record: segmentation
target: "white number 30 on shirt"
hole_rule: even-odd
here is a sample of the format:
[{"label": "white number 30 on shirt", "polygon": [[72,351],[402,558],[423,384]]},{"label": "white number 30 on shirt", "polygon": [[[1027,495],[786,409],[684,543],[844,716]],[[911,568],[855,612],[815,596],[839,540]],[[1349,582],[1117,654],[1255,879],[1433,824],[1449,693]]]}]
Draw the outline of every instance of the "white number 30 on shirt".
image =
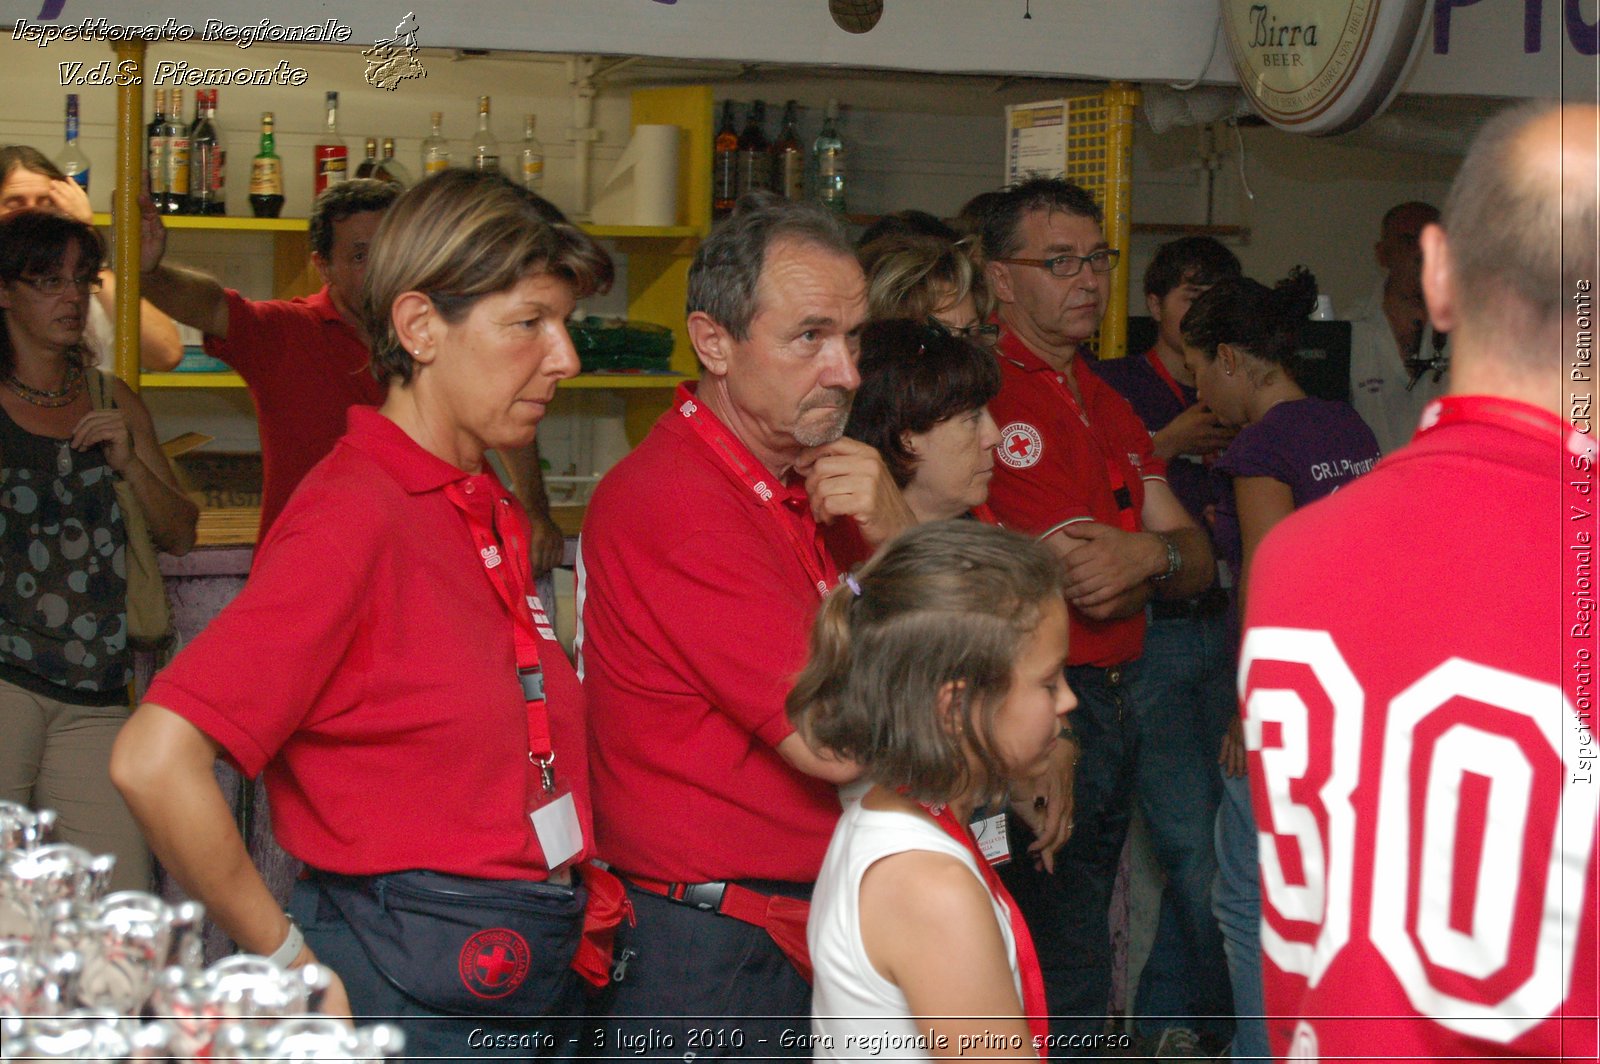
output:
[{"label": "white number 30 on shirt", "polygon": [[[1458,1032],[1509,1043],[1560,1008],[1569,979],[1600,803],[1594,783],[1574,783],[1574,752],[1580,748],[1577,715],[1558,687],[1458,658],[1447,659],[1396,694],[1381,717],[1368,712],[1361,683],[1327,632],[1287,628],[1256,628],[1247,632],[1238,673],[1247,749],[1259,751],[1272,831],[1258,833],[1263,884],[1262,949],[1276,966],[1316,986],[1351,938],[1353,913],[1367,913],[1366,936],[1394,974],[1417,1011]],[[1383,735],[1363,735],[1367,720],[1382,721]],[[1266,727],[1276,726],[1275,743],[1262,744]]]}]

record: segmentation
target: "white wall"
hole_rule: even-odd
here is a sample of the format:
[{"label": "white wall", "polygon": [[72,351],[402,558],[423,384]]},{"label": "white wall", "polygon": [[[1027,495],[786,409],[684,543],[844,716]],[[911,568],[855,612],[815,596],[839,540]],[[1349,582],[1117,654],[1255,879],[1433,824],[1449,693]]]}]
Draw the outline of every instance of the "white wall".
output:
[{"label": "white wall", "polygon": [[[218,111],[230,156],[230,211],[246,215],[246,180],[260,110],[274,110],[288,179],[286,215],[304,216],[310,202],[311,148],[321,127],[323,92],[341,90],[341,131],[356,152],[364,135],[395,135],[402,160],[413,169],[431,109],[446,112],[446,131],[461,150],[475,123],[475,96],[482,91],[493,95],[496,131],[503,143],[519,138],[522,112],[537,112],[547,156],[547,194],[560,206],[574,205],[573,151],[564,138],[571,112],[564,60],[542,56],[449,59],[443,55],[424,55],[428,76],[390,93],[365,85],[357,49],[254,47],[248,53],[253,64],[270,65],[282,57],[310,72],[307,86],[288,89],[223,88]],[[968,198],[1000,183],[1003,145],[1001,116],[1005,104],[1089,90],[1087,85],[1014,79],[827,74],[754,74],[741,80],[712,81],[716,98],[765,99],[771,113],[792,97],[802,104],[802,138],[815,136],[825,100],[834,96],[848,104],[843,132],[850,152],[850,210],[873,214],[912,206],[949,216]],[[1314,141],[1269,129],[1246,129],[1245,171],[1256,199],[1245,198],[1231,134],[1217,173],[1213,222],[1251,227],[1247,241],[1232,241],[1251,274],[1270,281],[1296,263],[1309,264],[1343,313],[1366,296],[1377,277],[1369,251],[1383,210],[1413,197],[1440,202],[1455,165],[1453,158],[1365,148],[1358,136]],[[1205,222],[1205,194],[1197,159],[1198,131],[1184,128],[1156,136],[1141,119],[1135,125],[1134,220],[1194,224]],[[57,45],[38,50],[0,37],[0,66],[9,85],[46,86],[44,91],[13,92],[0,119],[0,142],[32,142],[52,154],[61,141],[62,90],[54,87],[59,61],[98,61],[107,51],[102,45]],[[230,450],[255,446],[247,395],[236,393],[150,393],[165,436],[192,429],[219,436]],[[272,265],[262,238],[179,232],[174,236],[172,258],[209,268],[249,294],[267,295]],[[628,91],[662,75],[635,67],[603,88],[597,102],[596,180],[604,176],[621,150],[628,126]],[[84,88],[82,133],[96,173],[91,198],[104,210],[110,196],[114,102],[111,88]],[[150,56],[213,65],[238,62],[239,50],[224,46],[162,45]],[[1159,237],[1138,236],[1129,251],[1139,308],[1138,280]],[[616,298],[589,309],[617,312]],[[552,445],[568,429],[551,425]]]}]

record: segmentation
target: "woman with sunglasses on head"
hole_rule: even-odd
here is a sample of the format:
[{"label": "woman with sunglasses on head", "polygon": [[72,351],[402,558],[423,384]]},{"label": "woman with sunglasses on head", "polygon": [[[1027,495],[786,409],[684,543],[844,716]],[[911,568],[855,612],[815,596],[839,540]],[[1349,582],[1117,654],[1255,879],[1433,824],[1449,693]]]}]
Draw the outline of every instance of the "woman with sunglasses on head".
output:
[{"label": "woman with sunglasses on head", "polygon": [[932,236],[904,233],[892,233],[861,246],[858,255],[868,278],[869,317],[873,320],[901,318],[936,321],[954,335],[992,346],[999,336],[999,327],[989,321],[995,305],[984,275],[975,267],[968,240],[953,242]]},{"label": "woman with sunglasses on head", "polygon": [[[970,515],[996,524],[985,504],[999,433],[985,406],[999,390],[999,371],[989,351],[950,332],[936,321],[899,318],[871,322],[863,332],[858,366],[861,380],[844,433],[877,449],[920,524]],[[862,561],[871,553],[862,542],[854,546],[829,540],[842,567]]]},{"label": "woman with sunglasses on head", "polygon": [[[178,487],[142,401],[118,379],[100,379],[83,342],[89,304],[99,287],[103,248],[95,229],[61,215],[27,209],[0,221],[0,640],[0,799],[58,812],[56,837],[94,852],[116,855],[113,889],[149,889],[150,862],[142,837],[107,775],[111,746],[128,713],[131,656],[127,642],[126,525],[113,488],[117,477],[131,485],[157,548],[182,555],[193,544],[198,510]],[[96,409],[100,387],[114,405]]]},{"label": "woman with sunglasses on head", "polygon": [[[0,219],[21,210],[41,210],[77,220],[85,225],[92,224],[92,210],[86,192],[36,149],[26,145],[0,146]],[[140,301],[139,336],[141,367],[149,371],[164,371],[173,369],[182,358],[183,349],[175,321],[146,301]],[[93,355],[90,364],[109,370],[112,364],[113,322],[116,277],[111,270],[102,268],[99,273],[101,286],[89,300],[84,342]]]}]

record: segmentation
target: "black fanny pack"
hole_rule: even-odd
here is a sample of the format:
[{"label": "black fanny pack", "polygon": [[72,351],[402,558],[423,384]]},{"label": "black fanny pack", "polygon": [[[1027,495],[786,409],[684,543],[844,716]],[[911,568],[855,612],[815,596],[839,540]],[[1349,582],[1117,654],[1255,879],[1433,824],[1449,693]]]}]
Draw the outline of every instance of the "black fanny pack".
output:
[{"label": "black fanny pack", "polygon": [[584,887],[537,882],[472,879],[425,871],[412,871],[372,877],[349,877],[314,872],[312,878],[344,918],[374,966],[403,993],[438,1013],[528,1017],[570,1012],[580,984],[570,964],[582,938],[586,897]]}]

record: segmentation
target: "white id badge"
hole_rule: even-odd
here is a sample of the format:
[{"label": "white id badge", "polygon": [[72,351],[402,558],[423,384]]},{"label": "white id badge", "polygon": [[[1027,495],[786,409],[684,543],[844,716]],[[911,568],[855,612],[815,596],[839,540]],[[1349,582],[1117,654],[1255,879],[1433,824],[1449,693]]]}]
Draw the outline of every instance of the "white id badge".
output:
[{"label": "white id badge", "polygon": [[574,800],[571,792],[565,792],[558,797],[532,810],[528,815],[549,869],[553,870],[566,863],[582,850],[582,834]]},{"label": "white id badge", "polygon": [[1006,816],[1003,812],[993,816],[973,821],[970,826],[982,854],[993,867],[1007,864],[1011,858],[1006,822]]}]

